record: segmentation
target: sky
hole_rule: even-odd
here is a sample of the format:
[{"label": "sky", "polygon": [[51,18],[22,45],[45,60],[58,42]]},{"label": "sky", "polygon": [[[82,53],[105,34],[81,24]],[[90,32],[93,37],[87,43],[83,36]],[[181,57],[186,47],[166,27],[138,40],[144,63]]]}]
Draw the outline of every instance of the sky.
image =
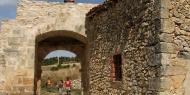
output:
[{"label": "sky", "polygon": [[17,0],[0,0],[0,19],[14,19],[16,14],[16,4]]},{"label": "sky", "polygon": [[62,56],[67,57],[77,57],[75,56],[77,55],[72,52],[64,50],[57,50],[55,51],[54,51],[50,53],[47,55],[46,55],[45,59],[53,57],[58,57]]},{"label": "sky", "polygon": [[[0,0],[0,20],[5,19],[15,19],[16,13],[17,1],[19,0]],[[48,54],[45,58],[47,58],[59,56],[59,57],[62,56],[70,57],[74,57],[77,56],[73,53],[68,51],[62,50],[56,50],[58,51],[54,51]],[[78,4],[79,3],[101,3],[105,0],[76,0]],[[50,2],[62,2],[65,0],[47,0]]]}]

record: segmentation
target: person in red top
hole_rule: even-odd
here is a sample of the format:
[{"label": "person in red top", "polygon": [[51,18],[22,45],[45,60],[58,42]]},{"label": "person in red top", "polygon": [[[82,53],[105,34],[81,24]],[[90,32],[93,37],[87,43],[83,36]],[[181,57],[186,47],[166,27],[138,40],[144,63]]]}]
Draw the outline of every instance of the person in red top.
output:
[{"label": "person in red top", "polygon": [[65,95],[71,95],[71,91],[72,83],[70,79],[69,78],[68,76],[67,79],[64,83],[66,91],[67,94]]}]

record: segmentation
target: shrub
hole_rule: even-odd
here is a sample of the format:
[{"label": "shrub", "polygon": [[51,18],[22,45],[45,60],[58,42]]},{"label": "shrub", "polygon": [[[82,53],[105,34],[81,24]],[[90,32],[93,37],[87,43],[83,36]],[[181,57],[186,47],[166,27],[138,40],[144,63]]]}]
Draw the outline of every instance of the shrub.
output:
[{"label": "shrub", "polygon": [[49,70],[54,71],[56,71],[60,69],[57,67],[53,67]]}]

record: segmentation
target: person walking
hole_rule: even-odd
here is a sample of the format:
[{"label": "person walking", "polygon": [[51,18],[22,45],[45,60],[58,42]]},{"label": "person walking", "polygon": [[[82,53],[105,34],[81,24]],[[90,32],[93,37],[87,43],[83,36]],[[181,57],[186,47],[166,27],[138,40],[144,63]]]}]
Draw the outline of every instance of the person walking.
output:
[{"label": "person walking", "polygon": [[48,88],[52,87],[52,82],[50,78],[48,76],[48,79],[46,83],[46,87]]},{"label": "person walking", "polygon": [[59,95],[63,95],[63,80],[59,80],[61,81],[58,81],[57,85],[59,93]]},{"label": "person walking", "polygon": [[71,81],[68,76],[66,80],[64,83],[64,84],[66,91],[66,95],[71,95],[72,82]]}]

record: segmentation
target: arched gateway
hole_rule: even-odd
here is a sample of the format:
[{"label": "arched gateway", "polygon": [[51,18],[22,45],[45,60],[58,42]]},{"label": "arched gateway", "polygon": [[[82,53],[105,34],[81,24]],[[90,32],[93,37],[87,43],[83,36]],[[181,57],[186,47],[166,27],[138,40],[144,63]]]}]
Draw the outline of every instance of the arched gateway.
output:
[{"label": "arched gateway", "polygon": [[62,30],[58,30],[60,31],[53,31],[42,34],[37,36],[36,39],[36,47],[35,56],[35,67],[34,84],[34,89],[35,95],[39,95],[40,93],[41,84],[40,86],[41,80],[41,72],[42,74],[41,64],[46,55],[51,52],[55,50],[68,50],[73,52],[79,57],[81,61],[82,73],[82,86],[84,90],[84,92],[86,92],[88,88],[88,82],[87,65],[88,65],[86,61],[87,47],[87,39],[86,37],[75,32]]},{"label": "arched gateway", "polygon": [[52,51],[59,49],[69,50],[75,53],[79,56],[81,60],[82,72],[82,85],[84,89],[84,94],[87,90],[88,84],[87,64],[88,66],[86,59],[85,61],[86,56],[86,52],[88,45],[86,36],[85,31],[85,15],[91,8],[96,6],[91,4],[79,4],[67,3],[63,4],[59,3],[50,3],[39,1],[21,0],[18,4],[16,20],[6,21],[2,22],[2,28],[0,34],[0,77],[1,75],[0,84],[0,94],[20,95],[21,92],[24,95],[32,95],[38,93],[40,83],[41,69],[41,65],[39,64],[46,55]]}]

